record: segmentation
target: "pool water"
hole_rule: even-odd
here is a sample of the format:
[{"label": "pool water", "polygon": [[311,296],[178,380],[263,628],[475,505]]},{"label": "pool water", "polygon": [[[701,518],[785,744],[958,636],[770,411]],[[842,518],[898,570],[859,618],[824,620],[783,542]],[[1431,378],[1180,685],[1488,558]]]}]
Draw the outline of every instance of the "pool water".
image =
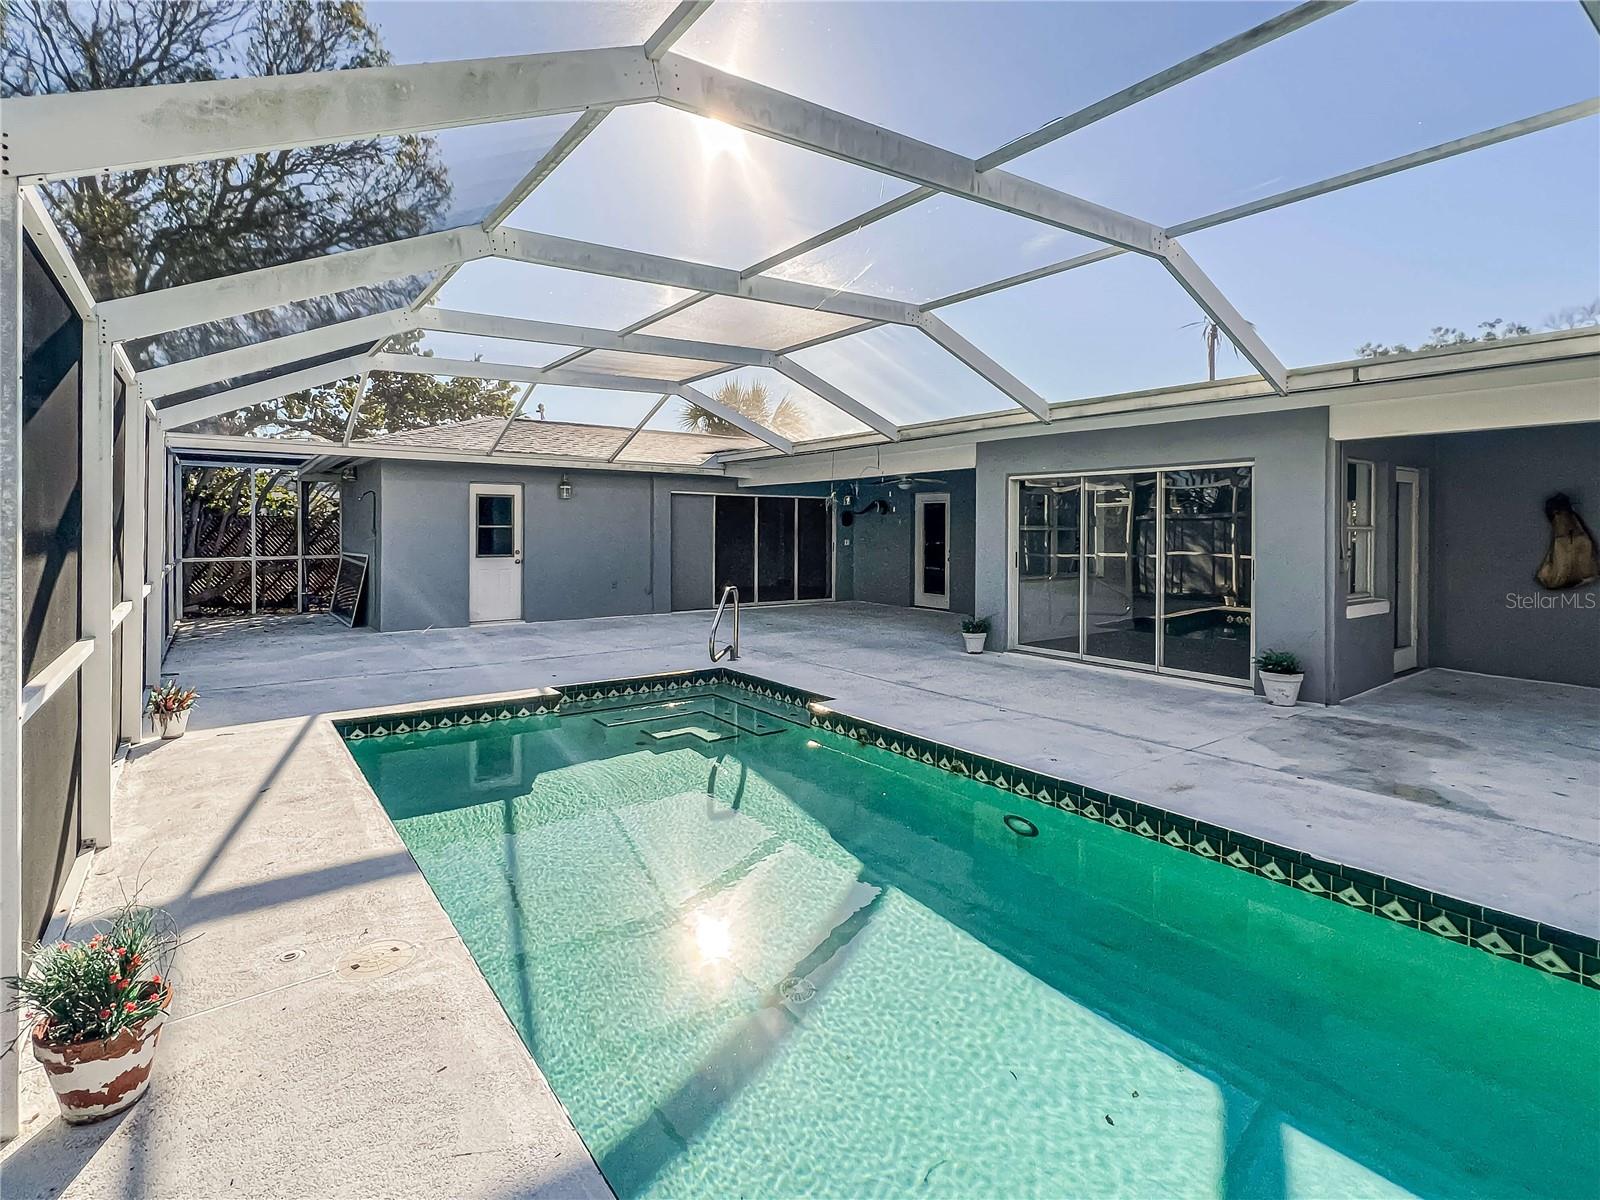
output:
[{"label": "pool water", "polygon": [[971,782],[714,693],[677,703],[604,708],[357,741],[349,749],[619,1197],[1316,1197],[1570,1197],[1594,1192],[1600,1109],[1600,993]]}]

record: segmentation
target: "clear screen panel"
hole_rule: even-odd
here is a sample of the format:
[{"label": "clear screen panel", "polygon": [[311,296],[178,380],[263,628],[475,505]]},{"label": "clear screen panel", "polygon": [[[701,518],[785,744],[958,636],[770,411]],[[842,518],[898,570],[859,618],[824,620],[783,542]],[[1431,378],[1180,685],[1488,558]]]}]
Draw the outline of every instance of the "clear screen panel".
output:
[{"label": "clear screen panel", "polygon": [[767,274],[791,280],[921,303],[1102,247],[1100,242],[956,197],[937,195],[769,270]]},{"label": "clear screen panel", "polygon": [[[867,426],[773,369],[741,368],[699,381],[694,386],[699,391],[755,420],[774,432],[796,443],[866,432]],[[666,405],[653,424],[664,425],[668,422],[681,426],[687,407],[682,401],[673,401]]]},{"label": "clear screen panel", "polygon": [[440,307],[495,315],[557,322],[615,330],[640,320],[691,295],[680,289],[499,259],[481,259],[462,265],[440,289],[437,300]]},{"label": "clear screen panel", "polygon": [[[1161,265],[1140,255],[1126,254],[940,309],[937,314],[1053,403],[1206,380],[1209,371],[1204,314]],[[1218,378],[1255,373],[1224,338],[1215,351]],[[1302,290],[1307,277],[1294,273]],[[1252,320],[1256,311],[1247,308],[1245,317]]]},{"label": "clear screen panel", "polygon": [[1074,654],[1080,651],[1082,480],[1072,477],[1021,481],[1018,486],[1017,569],[1017,641],[1021,644]]},{"label": "clear screen panel", "polygon": [[642,331],[654,335],[778,350],[864,324],[855,318],[808,309],[717,295],[708,297],[643,327]]},{"label": "clear screen panel", "polygon": [[[374,343],[364,343],[285,364],[279,367],[215,381],[201,386],[161,396],[154,401],[157,409],[165,413],[173,408],[235,389],[286,377],[317,366],[359,360]],[[305,406],[295,399],[307,393],[297,393],[284,400],[249,406],[251,410],[283,411],[286,415],[295,410],[285,426],[292,429],[301,425],[299,418],[305,414],[298,410]],[[325,402],[332,391],[338,387],[338,383],[313,389],[310,396]],[[358,371],[359,367],[351,365],[348,369]]]},{"label": "clear screen panel", "polygon": [[590,350],[570,364],[573,369],[635,378],[680,381],[687,380],[721,369],[725,364],[715,361],[690,359],[604,350]]},{"label": "clear screen panel", "polygon": [[1600,293],[1600,222],[1595,221],[1595,180],[1600,177],[1600,118],[1588,118],[1184,237],[1187,247],[1287,364],[1308,365],[1407,349],[1423,349],[1493,333],[1540,332],[1595,321],[1593,306]]},{"label": "clear screen panel", "polygon": [[673,10],[672,0],[575,0],[540,4],[508,3],[503,0],[367,0],[366,13],[396,63],[414,63],[642,44]]},{"label": "clear screen panel", "polygon": [[707,11],[675,47],[680,53],[964,154],[978,155],[1176,63],[1290,7],[1283,3],[1002,4],[958,3],[906,5],[800,2],[780,4],[717,4]]},{"label": "clear screen panel", "polygon": [[917,330],[904,326],[886,325],[796,352],[793,359],[899,425],[959,416],[1010,410],[1016,407],[1013,401]]},{"label": "clear screen panel", "polygon": [[1166,669],[1243,680],[1250,679],[1253,559],[1251,536],[1252,496],[1250,467],[1227,467],[1164,472],[1162,484],[1164,525],[1162,663]]},{"label": "clear screen panel", "polygon": [[40,193],[97,299],[123,297],[476,224],[492,212],[574,120],[567,114],[310,147],[44,184]]},{"label": "clear screen panel", "polygon": [[[505,381],[387,371],[371,372],[354,425],[353,440],[374,440],[471,451],[486,450],[525,385]],[[353,398],[356,385],[350,384],[349,393]]]},{"label": "clear screen panel", "polygon": [[1423,2],[1357,4],[1016,160],[1011,169],[1054,187],[1168,225],[1591,97],[1600,85],[1593,29],[1580,8],[1565,4]]},{"label": "clear screen panel", "polygon": [[574,352],[574,347],[501,338],[476,336],[425,329],[409,346],[397,345],[398,339],[392,339],[387,349],[394,352],[418,354],[450,359],[501,363],[533,367],[544,367]]},{"label": "clear screen panel", "polygon": [[224,319],[181,328],[152,338],[133,340],[124,345],[134,369],[141,370],[191,359],[405,307],[426,289],[432,276],[418,275],[400,278],[381,285],[344,290],[285,305],[270,307]]},{"label": "clear screen panel", "polygon": [[672,257],[737,268],[762,259],[904,191],[903,182],[703,117],[648,103],[615,109],[509,219],[512,226]]},{"label": "clear screen panel", "polygon": [[1156,473],[1093,477],[1085,479],[1084,654],[1130,665],[1154,667],[1156,660],[1156,591],[1157,559]]}]

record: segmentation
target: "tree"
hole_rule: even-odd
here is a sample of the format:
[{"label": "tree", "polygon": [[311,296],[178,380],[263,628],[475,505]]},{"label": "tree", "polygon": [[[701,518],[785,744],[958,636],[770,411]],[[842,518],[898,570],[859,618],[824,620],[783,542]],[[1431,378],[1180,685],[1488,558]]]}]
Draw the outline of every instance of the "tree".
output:
[{"label": "tree", "polygon": [[[87,177],[47,185],[42,192],[92,291],[100,298],[138,293],[423,234],[438,225],[450,206],[451,184],[432,137],[406,135]],[[391,61],[379,34],[355,0],[11,0],[2,5],[0,95],[24,95],[377,66]],[[162,364],[401,305],[419,292],[417,280],[399,281],[182,330],[127,347],[137,367]],[[374,412],[411,422],[430,400],[443,401],[450,416],[504,412],[508,388],[495,383],[403,376],[376,382]],[[223,423],[236,432],[282,428],[343,434],[344,419],[332,410],[354,392],[349,381],[236,414]]]},{"label": "tree", "polygon": [[[1525,323],[1496,318],[1480,322],[1477,334],[1469,334],[1453,326],[1435,325],[1430,331],[1429,337],[1414,348],[1404,343],[1387,344],[1367,342],[1357,348],[1356,356],[1366,358],[1379,357],[1496,341],[1529,335],[1535,331]],[[1600,326],[1600,298],[1592,302],[1569,306],[1546,317],[1541,327],[1547,331]]]},{"label": "tree", "polygon": [[[742,383],[734,378],[724,382],[712,397],[724,406],[730,408],[771,431],[791,440],[801,440],[811,432],[812,420],[800,402],[789,396],[774,398],[764,381]],[[679,416],[680,427],[693,432],[722,435],[739,435],[743,432],[723,418],[692,402],[686,402]]]}]

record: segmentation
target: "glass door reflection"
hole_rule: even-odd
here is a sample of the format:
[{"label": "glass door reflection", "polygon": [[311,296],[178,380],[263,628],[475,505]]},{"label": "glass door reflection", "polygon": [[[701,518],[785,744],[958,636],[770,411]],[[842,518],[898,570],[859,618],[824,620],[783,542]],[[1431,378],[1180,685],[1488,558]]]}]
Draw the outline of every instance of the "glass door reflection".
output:
[{"label": "glass door reflection", "polygon": [[1157,474],[1153,472],[1084,479],[1086,518],[1085,536],[1083,652],[1086,656],[1153,668],[1156,664],[1156,506]]},{"label": "glass door reflection", "polygon": [[1241,680],[1250,679],[1252,558],[1251,551],[1251,472],[1247,467],[1167,471],[1163,478],[1163,602],[1161,664],[1166,669]]},{"label": "glass door reflection", "polygon": [[1080,623],[1081,529],[1082,482],[1076,478],[1026,480],[1020,484],[1017,563],[1017,640],[1021,643],[1074,654],[1081,649]]}]

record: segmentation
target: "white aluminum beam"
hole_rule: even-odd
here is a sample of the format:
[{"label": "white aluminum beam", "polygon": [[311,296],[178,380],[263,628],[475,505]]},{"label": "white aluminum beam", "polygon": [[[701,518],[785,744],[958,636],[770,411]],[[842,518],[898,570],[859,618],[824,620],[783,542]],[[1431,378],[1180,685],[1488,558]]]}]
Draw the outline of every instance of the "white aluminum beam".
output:
[{"label": "white aluminum beam", "polygon": [[[1215,67],[1345,7],[1345,0],[1312,0],[1217,45],[1172,68],[1161,71],[1045,127],[1045,131],[1017,140],[975,161],[976,168],[984,171],[1112,114]],[[918,187],[745,268],[741,273],[746,276],[758,275],[940,194],[936,188]],[[706,298],[703,292],[638,322],[635,327],[643,326]],[[1099,254],[1108,258],[1123,251],[1114,248]],[[816,341],[831,341],[837,334]],[[791,352],[804,346],[787,347]],[[940,303],[958,301],[948,298]]]},{"label": "white aluminum beam", "polygon": [[400,309],[346,321],[140,372],[137,377],[139,396],[153,402],[191,389],[272,369],[339,350],[360,348],[365,343],[381,343],[385,338],[414,324],[409,310]]},{"label": "white aluminum beam", "polygon": [[1146,254],[1160,255],[1165,241],[1164,232],[1154,224],[1003,171],[979,171],[974,160],[675,54],[666,54],[658,64],[662,103],[807,149]]},{"label": "white aluminum beam", "polygon": [[671,393],[664,393],[626,436],[612,454],[605,460],[609,463],[614,463],[660,410],[670,397]]},{"label": "white aluminum beam", "polygon": [[897,424],[794,361],[778,355],[775,368],[786,377],[890,440],[897,441],[900,437],[900,430]]},{"label": "white aluminum beam", "polygon": [[[612,106],[599,106],[586,109],[482,222],[483,228],[491,231],[503,224],[558,166],[590,136],[612,110]],[[709,7],[711,0],[682,0],[645,42],[643,48],[646,58],[653,60],[672,47]],[[458,267],[452,266],[441,271],[409,306],[414,312],[431,301],[454,275]]]},{"label": "white aluminum beam", "polygon": [[57,278],[70,302],[80,318],[88,318],[94,306],[93,296],[60,232],[35,188],[25,186],[21,191],[21,217],[24,230]]},{"label": "white aluminum beam", "polygon": [[534,383],[529,383],[511,409],[487,452],[491,457],[496,451],[517,418],[524,409],[533,392],[538,385]]},{"label": "white aluminum beam", "polygon": [[529,231],[503,228],[490,235],[495,256],[539,265],[796,307],[810,308],[839,315],[910,325],[918,324],[917,306],[882,298],[767,277],[744,278],[735,270]]},{"label": "white aluminum beam", "polygon": [[342,440],[342,445],[348,446],[352,440],[361,408],[364,402],[370,382],[370,370],[363,370],[359,376],[356,393],[349,412]]},{"label": "white aluminum beam", "polygon": [[[0,977],[23,975],[25,933],[22,923],[22,799],[21,794],[22,702],[22,447],[23,409],[21,384],[22,202],[15,178],[0,174]],[[21,1017],[8,988],[0,988],[0,1141],[16,1138],[20,1124],[19,1088]]]},{"label": "white aluminum beam", "polygon": [[657,60],[669,50],[690,28],[711,5],[711,0],[681,0],[645,42],[643,48],[647,58]]},{"label": "white aluminum beam", "polygon": [[153,336],[192,325],[235,316],[353,288],[373,286],[410,275],[424,273],[489,255],[488,235],[477,225],[309,259],[103,302],[97,306],[113,340],[121,341]]},{"label": "white aluminum beam", "polygon": [[941,320],[931,314],[924,314],[923,331],[929,338],[981,376],[1018,405],[1046,423],[1050,420],[1050,406],[1046,400]]},{"label": "white aluminum beam", "polygon": [[111,766],[114,749],[112,609],[120,598],[112,596],[113,522],[114,361],[112,344],[97,321],[92,318],[82,325],[81,400],[81,484],[80,637],[94,640],[93,650],[81,669],[80,838],[101,848],[111,842]]},{"label": "white aluminum beam", "polygon": [[158,166],[545,115],[656,99],[653,65],[642,47],[575,51],[78,92],[6,99],[5,130],[13,174],[28,182]]},{"label": "white aluminum beam", "polygon": [[1250,322],[1246,321],[1175,239],[1168,242],[1167,252],[1162,259],[1163,264],[1197,304],[1228,336],[1241,353],[1271,384],[1280,395],[1287,393],[1287,369],[1266,345]]},{"label": "white aluminum beam", "polygon": [[146,547],[144,557],[146,589],[142,680],[147,687],[158,683],[165,641],[163,626],[166,600],[165,570],[168,468],[165,436],[157,417],[142,410],[140,418],[146,421],[146,476],[145,531]]},{"label": "white aluminum beam", "polygon": [[669,389],[684,399],[702,408],[744,432],[787,455],[794,454],[794,443],[750,419],[743,414],[715,400],[687,384],[672,384]]},{"label": "white aluminum beam", "polygon": [[341,360],[221,392],[204,398],[185,402],[158,410],[162,429],[168,430],[226,414],[254,404],[273,400],[310,388],[331,384],[341,379],[358,375],[369,368],[371,361],[364,355],[354,355]]},{"label": "white aluminum beam", "polygon": [[145,590],[145,515],[148,419],[130,376],[124,376],[124,452],[122,560],[122,601],[132,605],[130,617],[122,627],[120,669],[121,697],[117,723],[120,739],[136,743],[141,740],[143,696],[143,645]]}]

